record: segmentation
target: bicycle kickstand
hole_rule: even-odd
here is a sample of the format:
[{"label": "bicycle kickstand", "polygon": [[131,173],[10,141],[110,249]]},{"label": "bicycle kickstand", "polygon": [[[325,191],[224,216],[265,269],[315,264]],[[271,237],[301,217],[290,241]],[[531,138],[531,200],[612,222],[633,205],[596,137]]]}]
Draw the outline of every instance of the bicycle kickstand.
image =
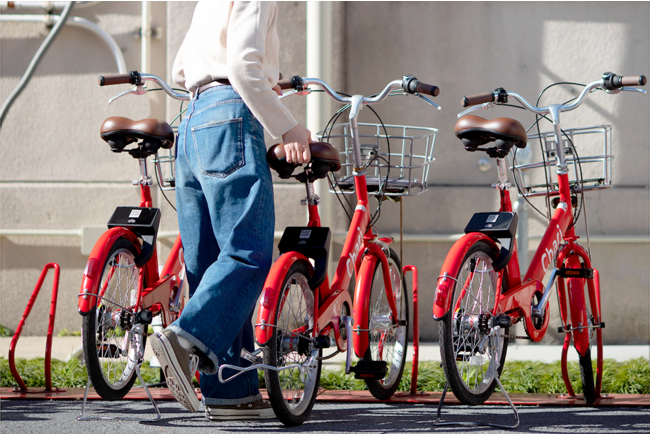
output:
[{"label": "bicycle kickstand", "polygon": [[125,420],[145,422],[158,422],[161,418],[161,413],[151,394],[147,385],[141,375],[140,368],[144,359],[144,355],[139,345],[138,346],[137,357],[138,359],[135,365],[135,371],[137,376],[154,408],[156,415],[153,419],[149,419],[134,417],[110,416],[84,416],[85,409],[87,401],[88,393],[91,383],[90,376],[88,379],[83,398],[81,412],[77,418],[78,421],[99,420]]},{"label": "bicycle kickstand", "polygon": [[[449,381],[446,384],[437,409],[437,415],[436,419],[433,423],[434,427],[441,426],[449,426],[453,425],[466,426],[488,426],[496,428],[509,429],[514,429],[518,427],[520,423],[519,415],[517,410],[507,392],[500,381],[499,376],[495,374],[495,379],[497,383],[507,400],[514,413],[516,422],[514,425],[508,425],[496,424],[485,422],[442,422],[441,417],[442,406],[449,386]],[[496,363],[495,370],[498,374],[499,364],[499,358],[496,349],[492,356]],[[496,334],[498,337],[498,330],[501,328],[497,326],[492,331],[488,339],[492,339]],[[496,348],[496,344],[491,347]]]}]

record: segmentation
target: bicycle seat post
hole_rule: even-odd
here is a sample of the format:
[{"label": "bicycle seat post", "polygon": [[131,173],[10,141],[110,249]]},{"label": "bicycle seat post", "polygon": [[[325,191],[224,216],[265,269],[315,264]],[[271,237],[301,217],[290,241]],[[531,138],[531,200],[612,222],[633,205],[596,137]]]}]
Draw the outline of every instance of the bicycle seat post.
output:
[{"label": "bicycle seat post", "polygon": [[134,180],[132,185],[141,185],[152,186],[152,180],[148,173],[148,170],[146,158],[139,158],[139,164],[141,176],[139,180]]}]

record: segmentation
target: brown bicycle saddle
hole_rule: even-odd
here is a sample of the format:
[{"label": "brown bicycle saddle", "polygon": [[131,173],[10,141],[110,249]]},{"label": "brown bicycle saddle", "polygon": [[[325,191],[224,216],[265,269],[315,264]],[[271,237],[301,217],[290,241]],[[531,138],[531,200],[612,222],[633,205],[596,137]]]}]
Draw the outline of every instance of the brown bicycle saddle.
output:
[{"label": "brown bicycle saddle", "polygon": [[[527,143],[527,136],[525,128],[516,120],[509,118],[499,118],[491,120],[487,120],[481,117],[471,115],[467,115],[460,118],[455,125],[455,135],[465,144],[465,149],[471,152],[479,150],[485,151],[492,157],[505,157],[513,145],[519,148],[525,148]],[[481,146],[495,141],[495,147],[486,149],[477,149]]]},{"label": "brown bicycle saddle", "polygon": [[[310,166],[312,174],[317,178],[324,178],[330,171],[334,172],[339,171],[341,167],[339,151],[335,147],[328,143],[324,142],[314,142],[310,144],[311,159]],[[270,167],[276,171],[282,179],[290,178],[294,170],[299,164],[289,163],[286,160],[286,155],[283,144],[282,143],[271,146],[267,152],[267,161]]]},{"label": "brown bicycle saddle", "polygon": [[106,119],[103,123],[100,129],[100,137],[109,144],[113,152],[121,152],[127,144],[142,140],[142,146],[147,152],[155,153],[159,148],[170,149],[174,143],[174,134],[169,124],[163,121],[149,118],[135,121],[124,117],[117,116]]}]

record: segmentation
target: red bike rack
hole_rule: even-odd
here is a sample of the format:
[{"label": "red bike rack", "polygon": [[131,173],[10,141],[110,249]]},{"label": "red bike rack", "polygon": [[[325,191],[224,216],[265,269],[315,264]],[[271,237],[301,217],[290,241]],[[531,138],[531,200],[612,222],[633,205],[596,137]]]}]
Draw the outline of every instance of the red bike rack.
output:
[{"label": "red bike rack", "polygon": [[51,380],[51,359],[52,339],[56,308],[60,270],[59,264],[54,263],[48,263],[43,269],[41,274],[16,331],[11,342],[9,352],[9,364],[12,375],[19,386],[14,389],[15,392],[26,393],[40,393],[44,390],[35,390],[29,391],[19,374],[15,366],[14,358],[15,348],[26,320],[29,315],[39,293],[45,278],[49,269],[54,268],[54,274],[52,295],[45,353],[45,366],[44,364],[46,386],[44,391],[51,392],[63,392],[64,389],[52,389]]},{"label": "red bike rack", "polygon": [[413,272],[412,284],[413,290],[412,289],[413,297],[413,317],[412,321],[413,327],[413,356],[410,393],[396,393],[395,396],[427,395],[427,393],[421,392],[417,392],[417,382],[419,362],[419,325],[418,292],[418,272],[416,267],[412,265],[407,265],[403,267],[404,276],[409,271]]}]

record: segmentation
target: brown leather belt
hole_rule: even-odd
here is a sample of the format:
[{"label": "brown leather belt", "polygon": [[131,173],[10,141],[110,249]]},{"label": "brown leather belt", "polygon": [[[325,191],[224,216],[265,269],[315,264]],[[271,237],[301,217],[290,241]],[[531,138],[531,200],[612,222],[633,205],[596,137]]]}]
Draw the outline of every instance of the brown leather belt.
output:
[{"label": "brown leather belt", "polygon": [[195,90],[194,95],[198,95],[204,91],[213,87],[227,85],[227,86],[231,85],[229,80],[226,78],[224,79],[217,79],[208,83],[202,85]]}]

